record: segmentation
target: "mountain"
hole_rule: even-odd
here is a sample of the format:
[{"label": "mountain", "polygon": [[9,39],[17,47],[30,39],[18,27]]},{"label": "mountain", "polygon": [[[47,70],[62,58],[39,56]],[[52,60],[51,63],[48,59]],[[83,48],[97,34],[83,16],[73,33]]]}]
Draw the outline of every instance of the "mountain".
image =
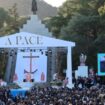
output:
[{"label": "mountain", "polygon": [[[31,8],[32,2],[32,0],[0,0],[0,7],[1,7],[7,10],[11,8],[16,2],[17,6],[17,10],[19,15],[22,16],[28,16],[32,14]],[[37,9],[38,7],[37,13],[38,17],[42,20],[43,19],[46,17],[53,16],[57,15],[57,8],[55,7],[53,7],[42,0],[37,0]]]}]

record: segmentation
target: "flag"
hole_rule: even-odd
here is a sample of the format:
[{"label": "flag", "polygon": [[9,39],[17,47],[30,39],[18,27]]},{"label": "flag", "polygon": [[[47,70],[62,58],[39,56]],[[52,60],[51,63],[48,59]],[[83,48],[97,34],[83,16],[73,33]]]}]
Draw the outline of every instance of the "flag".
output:
[{"label": "flag", "polygon": [[17,81],[18,79],[18,77],[16,73],[15,73],[13,77],[13,81]]},{"label": "flag", "polygon": [[45,79],[45,75],[42,71],[41,76],[41,81],[44,81]]}]

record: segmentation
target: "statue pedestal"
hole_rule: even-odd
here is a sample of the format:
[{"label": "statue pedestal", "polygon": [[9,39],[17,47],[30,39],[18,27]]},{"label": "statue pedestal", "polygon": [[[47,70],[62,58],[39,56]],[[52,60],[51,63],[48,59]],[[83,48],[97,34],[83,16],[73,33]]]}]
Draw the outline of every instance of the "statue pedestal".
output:
[{"label": "statue pedestal", "polygon": [[88,66],[78,66],[78,69],[75,73],[75,78],[82,77],[88,77]]}]

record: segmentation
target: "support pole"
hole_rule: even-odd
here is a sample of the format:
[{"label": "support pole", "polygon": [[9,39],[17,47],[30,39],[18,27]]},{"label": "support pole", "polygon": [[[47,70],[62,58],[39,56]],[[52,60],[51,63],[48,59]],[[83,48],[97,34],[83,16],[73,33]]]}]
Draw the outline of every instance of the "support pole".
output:
[{"label": "support pole", "polygon": [[73,87],[72,80],[72,62],[71,51],[71,47],[68,46],[67,49],[68,47],[67,58],[67,65],[66,78],[68,78],[68,83],[67,87],[72,88]]}]

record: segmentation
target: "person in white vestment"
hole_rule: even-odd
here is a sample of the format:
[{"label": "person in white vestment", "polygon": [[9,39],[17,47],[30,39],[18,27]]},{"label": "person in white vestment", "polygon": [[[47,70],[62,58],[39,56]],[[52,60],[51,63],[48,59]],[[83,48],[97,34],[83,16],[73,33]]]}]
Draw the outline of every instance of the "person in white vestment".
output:
[{"label": "person in white vestment", "polygon": [[4,79],[0,79],[0,86],[7,86],[7,83],[4,81],[2,80]]}]

